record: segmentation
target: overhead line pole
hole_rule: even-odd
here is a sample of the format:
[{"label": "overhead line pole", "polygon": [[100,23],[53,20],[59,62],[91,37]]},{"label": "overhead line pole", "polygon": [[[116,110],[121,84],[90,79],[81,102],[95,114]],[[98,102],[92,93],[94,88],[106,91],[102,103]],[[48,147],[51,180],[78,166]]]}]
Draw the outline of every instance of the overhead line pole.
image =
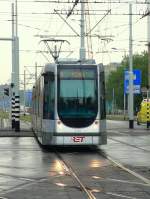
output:
[{"label": "overhead line pole", "polygon": [[129,4],[129,91],[128,102],[128,106],[129,122],[129,128],[132,129],[134,128],[134,120],[133,105],[133,96],[134,98],[133,93],[133,54],[132,50],[133,52],[132,45],[132,4]]},{"label": "overhead line pole", "polygon": [[15,79],[15,75],[14,77],[15,73],[15,53],[14,53],[15,51],[14,46],[15,48],[14,43],[14,39],[15,41],[14,34],[15,36],[14,30],[15,32],[14,27],[15,27],[14,24],[14,3],[12,3],[12,65],[11,80],[11,121],[12,129],[16,128],[15,127],[15,93],[14,89]]},{"label": "overhead line pole", "polygon": [[18,15],[17,0],[16,0],[15,5],[15,23],[16,21],[15,28],[14,45],[15,62],[14,71],[14,83],[15,99],[15,131],[18,132],[20,131],[20,103],[19,86],[19,45],[18,28]]},{"label": "overhead line pole", "polygon": [[80,31],[81,29],[80,36],[80,60],[82,61],[86,59],[85,43],[85,14],[84,16],[85,8],[85,4],[84,0],[81,0],[81,20],[80,27],[81,25],[80,29],[81,27]]},{"label": "overhead line pole", "polygon": [[11,122],[12,128],[15,128],[15,101],[13,88],[14,86],[14,64],[15,66],[14,62],[15,64],[14,53],[14,4],[12,4],[12,9],[11,7],[12,11],[12,37],[10,38],[0,38],[0,41],[11,41],[12,43],[12,66],[11,81],[11,90],[12,88],[11,97],[11,110],[10,108],[11,116]]},{"label": "overhead line pole", "polygon": [[[147,31],[148,37],[148,84],[147,85],[149,90],[150,88],[150,16],[148,13],[147,23],[147,27],[148,33]],[[150,4],[148,4],[147,9],[148,7],[148,12],[150,12]],[[150,3],[150,0],[147,1]]]},{"label": "overhead line pole", "polygon": [[[147,27],[148,33],[147,31],[148,37],[148,73],[147,88],[147,108],[146,106],[147,110],[147,130],[150,126],[150,117],[149,119],[150,115],[150,107],[148,103],[150,96],[150,5],[149,3],[147,7],[148,13],[147,23]],[[150,3],[150,0],[147,1]]]},{"label": "overhead line pole", "polygon": [[[17,0],[16,1],[16,11],[14,8],[14,4],[12,4],[12,38],[0,38],[0,40],[7,41],[12,41],[12,70],[11,77],[12,99],[12,106],[11,110],[12,118],[12,128],[15,128],[15,131],[20,131],[20,108],[19,91],[19,45],[18,30],[18,26],[17,9]],[[14,16],[16,16],[15,20],[14,17]],[[15,23],[16,21],[16,25]]]}]

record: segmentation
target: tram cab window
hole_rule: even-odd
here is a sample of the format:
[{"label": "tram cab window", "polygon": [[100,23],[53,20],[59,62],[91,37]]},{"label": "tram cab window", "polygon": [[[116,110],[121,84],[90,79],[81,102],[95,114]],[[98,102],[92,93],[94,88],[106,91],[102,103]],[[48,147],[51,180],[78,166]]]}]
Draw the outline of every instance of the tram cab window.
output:
[{"label": "tram cab window", "polygon": [[59,70],[58,91],[58,114],[60,118],[64,124],[70,127],[86,127],[90,125],[95,119],[97,115],[98,109],[97,87],[97,83],[96,68],[92,67],[88,68],[75,67],[77,68],[62,68]]},{"label": "tram cab window", "polygon": [[55,99],[54,82],[54,73],[50,73],[50,74],[44,76],[44,97],[43,112],[43,118],[45,119],[49,119],[54,120],[54,111],[55,103],[54,105],[55,100],[53,99]]}]

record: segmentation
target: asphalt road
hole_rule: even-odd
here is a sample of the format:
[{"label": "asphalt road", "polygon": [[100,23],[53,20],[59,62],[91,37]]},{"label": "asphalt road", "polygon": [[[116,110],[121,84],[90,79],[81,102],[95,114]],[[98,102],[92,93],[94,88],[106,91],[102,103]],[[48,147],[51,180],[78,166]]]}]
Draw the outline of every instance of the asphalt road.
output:
[{"label": "asphalt road", "polygon": [[122,198],[133,199],[150,199],[150,193],[150,131],[145,128],[145,126],[138,126],[133,130],[129,130],[126,122],[108,121],[107,125],[108,129],[108,144],[96,148],[92,147],[78,148],[69,147],[61,148],[59,147],[42,149],[37,142],[34,137],[0,137],[0,199],[50,199],[80,199],[84,198],[107,199],[105,198],[114,199]]}]

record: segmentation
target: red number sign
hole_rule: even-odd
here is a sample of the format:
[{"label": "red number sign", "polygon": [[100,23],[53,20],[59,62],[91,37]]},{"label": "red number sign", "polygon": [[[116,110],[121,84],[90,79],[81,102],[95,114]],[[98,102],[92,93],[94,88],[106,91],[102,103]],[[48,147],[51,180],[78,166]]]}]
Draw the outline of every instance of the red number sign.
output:
[{"label": "red number sign", "polygon": [[73,141],[74,142],[78,142],[79,143],[84,141],[85,136],[74,136],[72,137]]}]

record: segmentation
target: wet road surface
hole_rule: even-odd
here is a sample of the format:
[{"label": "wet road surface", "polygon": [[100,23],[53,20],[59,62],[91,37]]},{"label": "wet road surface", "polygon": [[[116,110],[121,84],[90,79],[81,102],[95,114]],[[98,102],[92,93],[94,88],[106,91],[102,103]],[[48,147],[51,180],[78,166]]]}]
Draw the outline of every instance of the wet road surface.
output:
[{"label": "wet road surface", "polygon": [[74,172],[87,191],[91,194],[91,198],[105,199],[108,198],[115,199],[119,198],[140,199],[150,199],[150,185],[149,181],[145,182],[140,177],[133,175],[106,158],[105,154],[140,175],[144,177],[144,179],[150,180],[150,160],[149,145],[150,141],[149,132],[142,129],[132,132],[127,131],[127,128],[120,129],[118,124],[117,128],[112,128],[114,122],[109,122],[108,125],[108,145],[97,148],[85,147],[87,148],[72,148],[68,147],[64,148],[50,148],[42,149],[34,138],[35,137],[0,137],[0,199],[40,199],[45,198],[60,199],[79,199],[90,198],[72,174]]},{"label": "wet road surface", "polygon": [[108,144],[100,147],[114,159],[125,165],[135,171],[143,175],[150,180],[150,129],[146,129],[146,125],[143,125],[137,126],[135,122],[135,126],[134,130],[128,129],[128,122],[116,121],[109,121],[107,122],[108,134]]}]

